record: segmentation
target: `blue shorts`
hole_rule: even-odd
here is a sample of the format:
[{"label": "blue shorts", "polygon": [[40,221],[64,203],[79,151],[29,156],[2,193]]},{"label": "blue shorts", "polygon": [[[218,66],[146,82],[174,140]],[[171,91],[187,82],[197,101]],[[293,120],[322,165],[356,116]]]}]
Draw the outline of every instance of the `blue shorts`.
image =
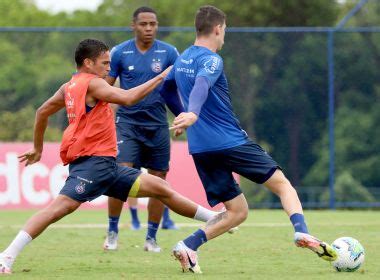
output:
[{"label": "blue shorts", "polygon": [[200,178],[204,186],[209,204],[213,207],[219,203],[228,201],[236,197],[242,193],[241,189],[233,177],[232,173],[234,172],[243,176],[254,182],[261,184],[268,180],[277,169],[281,169],[279,165],[258,145],[251,141],[239,146],[222,150],[198,153],[192,155]]},{"label": "blue shorts", "polygon": [[116,126],[117,130],[118,150],[117,161],[120,163],[132,163],[135,168],[139,169],[142,167],[158,171],[166,171],[169,169],[170,151],[170,134],[167,126],[154,126],[146,127],[124,123],[117,123]]},{"label": "blue shorts", "polygon": [[69,164],[69,175],[63,188],[61,189],[60,194],[65,195],[77,201],[82,202],[90,201],[102,195],[113,197],[125,201],[127,200],[129,194],[132,196],[136,196],[139,186],[139,177],[142,171],[127,167],[118,165],[115,158],[111,157],[89,156],[81,157]]}]

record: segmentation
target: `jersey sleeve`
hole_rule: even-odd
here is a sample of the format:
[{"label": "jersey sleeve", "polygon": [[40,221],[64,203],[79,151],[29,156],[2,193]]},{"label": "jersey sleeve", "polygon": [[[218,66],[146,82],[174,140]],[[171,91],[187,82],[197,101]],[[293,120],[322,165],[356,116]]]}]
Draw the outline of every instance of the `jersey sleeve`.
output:
[{"label": "jersey sleeve", "polygon": [[114,78],[117,78],[121,72],[122,71],[121,64],[121,51],[119,51],[117,47],[113,47],[110,53],[111,59],[110,67],[111,69],[108,75]]},{"label": "jersey sleeve", "polygon": [[204,77],[207,79],[210,88],[214,85],[223,71],[223,61],[219,55],[215,54],[213,55],[207,55],[202,57],[198,63],[198,68],[197,77]]}]

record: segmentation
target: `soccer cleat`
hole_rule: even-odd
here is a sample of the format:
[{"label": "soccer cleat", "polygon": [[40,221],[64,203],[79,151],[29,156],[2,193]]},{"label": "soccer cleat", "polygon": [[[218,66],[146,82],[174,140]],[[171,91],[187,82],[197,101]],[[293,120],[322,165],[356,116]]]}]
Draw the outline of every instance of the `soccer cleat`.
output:
[{"label": "soccer cleat", "polygon": [[161,249],[157,243],[156,240],[152,239],[147,239],[145,242],[144,247],[144,251],[158,253],[162,252],[161,251]]},{"label": "soccer cleat", "polygon": [[141,225],[139,220],[132,220],[131,225],[131,230],[136,230],[136,231],[141,229]]},{"label": "soccer cleat", "polygon": [[107,232],[107,236],[106,238],[103,246],[104,250],[116,250],[118,245],[118,233],[117,233],[113,231],[109,231],[111,232]]},{"label": "soccer cleat", "polygon": [[166,219],[164,220],[163,220],[161,228],[165,230],[177,230],[179,229],[171,219]]},{"label": "soccer cleat", "polygon": [[12,273],[11,266],[13,262],[12,258],[8,256],[6,256],[2,254],[0,254],[0,274],[10,274]]},{"label": "soccer cleat", "polygon": [[180,262],[182,269],[183,273],[188,271],[194,273],[201,274],[202,272],[199,265],[198,264],[198,259],[197,252],[189,248],[185,245],[183,241],[179,241],[173,249],[173,254],[176,259]]},{"label": "soccer cleat", "polygon": [[294,241],[297,247],[307,248],[311,250],[317,254],[318,256],[327,261],[334,261],[336,260],[338,256],[336,251],[328,244],[308,234],[299,232],[296,232],[294,236]]}]

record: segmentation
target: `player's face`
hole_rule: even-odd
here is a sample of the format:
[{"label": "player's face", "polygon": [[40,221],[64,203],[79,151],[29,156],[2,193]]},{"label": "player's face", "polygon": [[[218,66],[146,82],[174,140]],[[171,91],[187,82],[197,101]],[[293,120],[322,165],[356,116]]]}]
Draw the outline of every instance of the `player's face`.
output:
[{"label": "player's face", "polygon": [[90,61],[92,62],[90,65],[90,72],[100,77],[101,78],[105,78],[108,74],[110,70],[110,53],[108,50],[97,57],[95,61]]},{"label": "player's face", "polygon": [[218,42],[218,50],[221,50],[224,43],[225,34],[226,24],[224,23],[221,27],[219,24],[218,29],[218,34],[217,38]]},{"label": "player's face", "polygon": [[153,13],[145,12],[143,13],[139,13],[135,22],[133,22],[132,27],[135,33],[135,36],[137,40],[145,44],[149,44],[152,43],[156,36],[157,31],[158,27],[158,23],[156,15]]}]

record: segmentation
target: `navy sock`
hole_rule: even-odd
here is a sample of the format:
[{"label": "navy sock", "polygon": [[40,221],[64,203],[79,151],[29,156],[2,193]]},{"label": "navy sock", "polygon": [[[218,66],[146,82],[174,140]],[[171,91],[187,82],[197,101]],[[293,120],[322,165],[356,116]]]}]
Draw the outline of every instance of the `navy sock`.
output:
[{"label": "navy sock", "polygon": [[147,240],[151,239],[156,240],[156,234],[158,230],[159,226],[159,223],[155,223],[155,222],[148,221],[148,227],[146,236],[146,240]]},{"label": "navy sock", "polygon": [[195,251],[203,244],[207,242],[207,238],[205,233],[203,230],[199,229],[183,241],[186,246]]},{"label": "navy sock", "polygon": [[169,212],[169,208],[167,207],[164,208],[163,217],[163,222],[164,222],[170,219]]},{"label": "navy sock", "polygon": [[306,224],[304,220],[304,215],[302,214],[296,213],[292,215],[291,214],[290,219],[293,225],[295,232],[308,233],[307,225]]},{"label": "navy sock", "polygon": [[119,216],[115,217],[113,217],[109,216],[109,226],[108,230],[109,232],[113,231],[117,233],[118,233],[118,228],[119,218],[120,218]]},{"label": "navy sock", "polygon": [[136,207],[132,207],[128,208],[130,209],[131,216],[133,221],[139,221],[138,216],[138,211]]}]

